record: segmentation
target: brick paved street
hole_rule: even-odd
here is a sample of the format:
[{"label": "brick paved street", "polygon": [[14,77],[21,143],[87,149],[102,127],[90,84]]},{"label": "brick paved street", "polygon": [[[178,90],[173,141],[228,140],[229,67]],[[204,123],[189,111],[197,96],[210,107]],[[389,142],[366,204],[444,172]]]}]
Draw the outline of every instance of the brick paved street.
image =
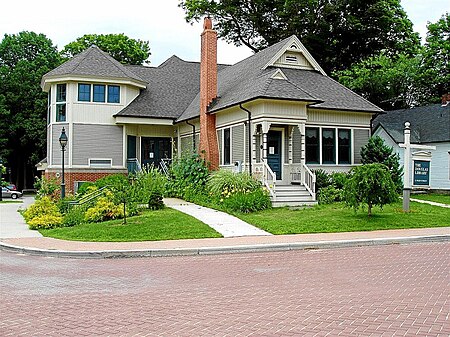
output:
[{"label": "brick paved street", "polygon": [[26,256],[0,252],[0,336],[316,336],[450,336],[450,243],[423,243],[417,244],[266,253],[185,257],[96,260],[77,260]]}]

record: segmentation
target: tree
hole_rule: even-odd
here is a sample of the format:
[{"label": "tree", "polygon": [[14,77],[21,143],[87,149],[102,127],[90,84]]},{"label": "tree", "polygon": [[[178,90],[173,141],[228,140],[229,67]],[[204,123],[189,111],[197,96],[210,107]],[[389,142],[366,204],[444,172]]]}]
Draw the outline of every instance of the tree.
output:
[{"label": "tree", "polygon": [[423,103],[440,102],[442,95],[450,92],[450,14],[446,13],[435,23],[429,23],[427,27],[428,29],[425,46],[423,52],[423,62],[421,74],[420,83],[423,89],[422,91],[423,95],[420,100]]},{"label": "tree", "polygon": [[417,84],[421,75],[421,56],[410,56],[403,54],[393,57],[382,53],[355,64],[351,67],[345,70],[335,72],[334,75],[338,80],[342,84],[356,92],[371,102],[386,110],[401,109],[410,107],[418,104],[421,89]]},{"label": "tree", "polygon": [[236,45],[245,45],[256,52],[293,34],[297,35],[326,72],[345,69],[351,65],[376,54],[383,50],[390,55],[401,52],[412,54],[419,45],[419,35],[413,32],[412,25],[401,5],[399,0],[371,0],[367,1],[351,0],[250,0],[246,1],[232,0],[180,0],[179,6],[183,8],[188,22],[198,21],[203,16],[208,15],[214,19],[216,29],[220,37]]},{"label": "tree", "polygon": [[132,39],[122,34],[105,34],[107,35],[99,34],[87,34],[68,44],[67,44],[61,52],[61,55],[66,58],[70,58],[80,53],[92,45],[97,45],[99,48],[108,53],[115,59],[120,62],[125,64],[140,65],[144,63],[150,63],[147,60],[150,55],[149,41],[144,41]]},{"label": "tree", "polygon": [[393,148],[386,145],[381,137],[377,136],[369,138],[368,144],[361,148],[361,160],[362,164],[366,164],[379,163],[385,165],[391,174],[391,179],[395,185],[395,189],[399,194],[403,188],[402,177],[403,173],[403,169],[400,165],[399,161],[400,159],[399,155],[393,152]]},{"label": "tree", "polygon": [[45,156],[47,101],[47,94],[43,92],[40,86],[41,76],[61,64],[61,59],[56,47],[45,35],[25,31],[17,34],[5,35],[0,45],[0,134],[1,154],[12,169],[12,179],[19,188],[31,187],[33,183],[35,164]]},{"label": "tree", "polygon": [[385,165],[378,163],[373,163],[355,167],[351,170],[351,174],[344,187],[344,198],[346,205],[355,209],[355,211],[364,204],[366,204],[368,208],[368,216],[372,216],[372,210],[373,206],[379,206],[382,208],[384,205],[396,202],[398,199],[398,195],[395,191],[395,186],[388,169]]}]

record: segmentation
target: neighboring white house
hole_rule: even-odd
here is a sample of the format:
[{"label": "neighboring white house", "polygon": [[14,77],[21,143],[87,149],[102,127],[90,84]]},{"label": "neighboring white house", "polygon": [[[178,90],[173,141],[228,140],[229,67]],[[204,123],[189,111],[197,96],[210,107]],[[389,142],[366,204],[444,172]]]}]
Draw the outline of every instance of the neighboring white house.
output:
[{"label": "neighboring white house", "polygon": [[162,159],[170,159],[176,153],[204,150],[205,156],[213,168],[235,168],[247,171],[260,178],[271,192],[273,200],[280,204],[293,204],[315,199],[313,169],[320,168],[329,171],[348,171],[353,165],[361,163],[360,150],[370,137],[371,118],[382,110],[329,77],[325,73],[296,36],[289,37],[231,66],[217,64],[216,34],[207,18],[202,35],[201,62],[188,62],[173,56],[157,67],[127,66],[116,61],[108,54],[93,46],[43,76],[42,87],[49,95],[48,131],[46,176],[56,175],[61,169],[61,154],[58,138],[64,126],[69,138],[68,147],[65,155],[67,188],[72,191],[81,182],[94,180],[107,174],[127,171],[133,163],[160,165]]},{"label": "neighboring white house", "polygon": [[[430,188],[437,190],[450,190],[450,102],[448,101],[449,95],[444,95],[443,103],[430,105],[408,109],[389,111],[386,114],[380,115],[374,120],[374,136],[377,135],[384,139],[385,143],[393,148],[395,152],[400,155],[400,162],[403,167],[404,163],[404,150],[398,145],[404,142],[403,130],[405,122],[410,122],[411,134],[411,143],[426,145],[435,146],[436,150],[429,151],[432,157],[430,165]],[[412,149],[412,155],[416,154],[423,154],[423,150],[416,150]]]}]

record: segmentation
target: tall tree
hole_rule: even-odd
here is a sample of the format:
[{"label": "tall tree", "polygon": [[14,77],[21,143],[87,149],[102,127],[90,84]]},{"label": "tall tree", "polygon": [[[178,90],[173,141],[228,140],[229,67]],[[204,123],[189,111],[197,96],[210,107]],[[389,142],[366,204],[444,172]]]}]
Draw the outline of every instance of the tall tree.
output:
[{"label": "tall tree", "polygon": [[180,0],[179,6],[184,8],[187,22],[198,21],[202,16],[209,15],[215,20],[215,27],[221,37],[227,41],[239,45],[246,45],[255,52],[286,37],[295,34],[300,38],[306,47],[327,72],[344,69],[355,63],[384,51],[389,54],[403,52],[411,54],[419,44],[418,34],[413,32],[412,25],[401,5],[399,0],[250,0],[243,1],[239,0]]},{"label": "tall tree", "polygon": [[70,58],[80,53],[92,45],[97,45],[99,48],[108,53],[114,58],[120,62],[125,64],[140,65],[145,63],[149,63],[148,58],[150,55],[149,41],[144,41],[132,39],[122,34],[105,34],[107,35],[99,34],[87,34],[70,43],[65,46],[61,53],[63,57]]},{"label": "tall tree", "polygon": [[56,47],[45,35],[25,31],[17,34],[5,35],[0,44],[0,144],[2,144],[2,153],[6,158],[7,164],[12,170],[12,179],[20,188],[33,186],[33,173],[35,169],[34,165],[45,156],[46,128],[47,94],[43,92],[40,86],[41,77],[47,72],[56,67],[62,62]]}]

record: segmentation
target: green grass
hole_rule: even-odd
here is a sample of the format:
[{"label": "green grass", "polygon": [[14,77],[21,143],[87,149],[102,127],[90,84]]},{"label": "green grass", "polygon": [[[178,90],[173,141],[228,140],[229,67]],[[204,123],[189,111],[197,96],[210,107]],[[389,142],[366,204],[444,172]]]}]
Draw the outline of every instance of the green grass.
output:
[{"label": "green grass", "polygon": [[91,223],[83,224],[72,227],[66,227],[47,230],[38,230],[42,235],[59,239],[79,241],[112,242],[145,241],[170,240],[181,239],[214,238],[221,237],[221,235],[205,224],[198,220],[190,216],[170,208],[163,208],[165,209],[154,211],[146,211],[141,215],[132,217],[127,219],[127,224],[123,225],[121,220],[113,220],[100,223]]},{"label": "green grass", "polygon": [[0,204],[15,203],[22,203],[24,202],[20,200],[10,199],[8,200],[4,200],[0,201]]},{"label": "green grass", "polygon": [[446,204],[450,205],[450,195],[440,194],[411,194],[411,198],[431,201],[439,203]]},{"label": "green grass", "polygon": [[450,226],[450,213],[449,209],[423,204],[412,202],[410,207],[411,213],[403,213],[401,203],[385,206],[382,211],[378,208],[373,209],[373,216],[369,218],[366,210],[360,210],[356,213],[351,209],[347,208],[341,203],[337,203],[329,205],[319,205],[315,207],[295,210],[287,208],[275,208],[268,210],[247,214],[235,214],[241,219],[262,229],[274,234],[324,233],[335,232],[369,231],[391,229],[437,227],[441,227]]}]

